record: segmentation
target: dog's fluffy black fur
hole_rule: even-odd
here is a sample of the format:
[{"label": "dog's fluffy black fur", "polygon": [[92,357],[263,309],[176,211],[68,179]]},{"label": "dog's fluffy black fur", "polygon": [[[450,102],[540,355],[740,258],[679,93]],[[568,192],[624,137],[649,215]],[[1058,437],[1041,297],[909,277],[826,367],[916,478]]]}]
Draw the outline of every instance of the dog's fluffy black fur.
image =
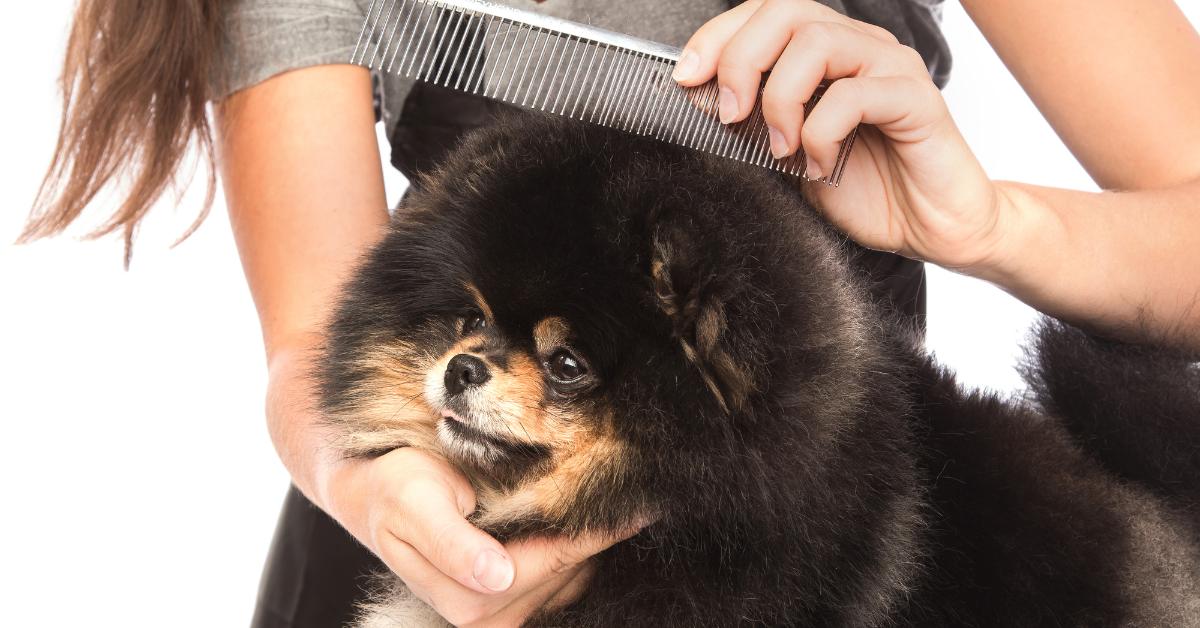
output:
[{"label": "dog's fluffy black fur", "polygon": [[[752,168],[615,131],[532,115],[514,115],[472,135],[416,190],[346,290],[321,367],[322,406],[350,455],[375,455],[399,446],[425,446],[459,465],[480,491],[479,525],[500,538],[622,529],[643,516],[655,522],[593,559],[596,570],[582,598],[565,608],[545,610],[528,620],[534,626],[1175,626],[1200,625],[1200,378],[1193,356],[1107,343],[1053,320],[1041,324],[1026,370],[1034,399],[1019,401],[962,389],[921,350],[917,336],[872,305],[839,240],[789,183]],[[474,355],[504,388],[458,402],[454,394],[475,372],[448,366],[444,356]],[[554,365],[563,350],[586,370],[586,383],[564,391]],[[504,394],[526,395],[517,417],[487,414]],[[387,625],[389,600],[366,623]],[[556,479],[559,494],[533,488],[544,478]],[[562,339],[543,326],[548,319],[563,325]]]}]

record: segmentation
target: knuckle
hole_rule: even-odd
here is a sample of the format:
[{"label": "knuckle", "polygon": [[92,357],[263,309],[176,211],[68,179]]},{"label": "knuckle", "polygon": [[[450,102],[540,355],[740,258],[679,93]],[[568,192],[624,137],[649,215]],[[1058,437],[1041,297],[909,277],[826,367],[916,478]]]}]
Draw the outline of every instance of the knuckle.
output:
[{"label": "knuckle", "polygon": [[410,478],[402,482],[395,487],[393,495],[393,502],[395,506],[391,514],[393,520],[398,517],[407,521],[422,521],[426,519],[425,514],[429,511],[428,504],[443,498],[437,484],[428,478]]},{"label": "knuckle", "polygon": [[914,98],[914,102],[921,106],[928,106],[941,99],[941,93],[926,75],[920,76],[904,76],[895,78],[897,91]]},{"label": "knuckle", "polygon": [[777,128],[784,122],[792,120],[800,115],[799,108],[804,104],[798,97],[778,88],[772,89],[770,82],[761,94],[761,105],[763,114],[767,121]]},{"label": "knuckle", "polygon": [[858,81],[851,79],[840,79],[830,84],[821,99],[834,103],[839,107],[847,105],[847,101],[853,101],[861,96],[861,86]]},{"label": "knuckle", "polygon": [[921,107],[931,112],[940,112],[944,115],[948,115],[947,105],[941,92],[932,81],[930,78],[924,77],[920,79],[916,78],[911,79],[916,83],[915,90],[919,96],[923,96],[921,103]]},{"label": "knuckle", "polygon": [[802,93],[802,87],[797,84],[781,82],[779,76],[772,76],[765,84],[761,96],[764,107],[779,108],[790,112],[796,107],[801,106],[807,101],[809,94]]},{"label": "knuckle", "polygon": [[455,543],[454,535],[450,531],[451,529],[445,526],[438,526],[430,533],[428,542],[430,546],[426,549],[430,554],[429,558],[433,559],[435,564],[442,565],[449,564],[454,557],[461,551],[459,545]]},{"label": "knuckle", "polygon": [[723,50],[720,55],[717,62],[717,72],[723,79],[727,79],[731,77],[738,77],[748,73],[748,59],[742,47],[735,42],[733,42]]},{"label": "knuckle", "polygon": [[785,11],[792,14],[801,13],[802,7],[810,9],[809,13],[811,14],[811,9],[815,9],[819,12],[834,12],[824,5],[812,0],[765,0],[764,6],[776,11]]},{"label": "knuckle", "polygon": [[795,0],[763,0],[760,4],[760,8],[761,10],[773,12],[781,10],[788,10],[796,4]]},{"label": "knuckle", "polygon": [[419,501],[429,493],[428,480],[421,477],[409,477],[397,481],[397,483],[394,488],[394,497],[396,501],[402,508]]},{"label": "knuckle", "polygon": [[837,34],[835,25],[828,22],[802,22],[795,27],[795,38],[800,41],[805,49],[822,51],[830,48]]},{"label": "knuckle", "polygon": [[822,125],[810,122],[804,125],[801,131],[801,141],[803,145],[808,152],[820,152],[823,147],[830,142],[828,129]]},{"label": "knuckle", "polygon": [[858,24],[869,33],[889,43],[898,44],[899,42],[898,38],[888,29],[870,23],[858,21]]},{"label": "knuckle", "polygon": [[922,73],[927,73],[927,67],[924,59],[918,51],[908,45],[897,44],[901,50],[900,55],[907,67],[915,71],[918,70]]},{"label": "knuckle", "polygon": [[765,0],[760,9],[765,15],[776,18],[795,15],[798,4],[797,0]]},{"label": "knuckle", "polygon": [[917,93],[924,95],[936,94],[940,93],[927,77],[927,75],[922,75],[918,76],[909,76],[901,77],[907,87]]}]

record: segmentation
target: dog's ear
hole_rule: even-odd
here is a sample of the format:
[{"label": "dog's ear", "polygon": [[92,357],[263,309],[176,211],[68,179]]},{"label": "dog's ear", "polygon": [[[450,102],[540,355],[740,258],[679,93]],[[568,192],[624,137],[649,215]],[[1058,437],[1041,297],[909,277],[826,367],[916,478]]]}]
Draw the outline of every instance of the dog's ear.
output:
[{"label": "dog's ear", "polygon": [[697,367],[704,382],[726,413],[735,412],[744,408],[755,386],[753,373],[736,348],[737,339],[729,326],[727,305],[737,292],[736,277],[689,235],[691,230],[661,225],[653,235],[651,244],[650,277],[657,304],[671,322],[674,337],[678,340],[687,359]]}]

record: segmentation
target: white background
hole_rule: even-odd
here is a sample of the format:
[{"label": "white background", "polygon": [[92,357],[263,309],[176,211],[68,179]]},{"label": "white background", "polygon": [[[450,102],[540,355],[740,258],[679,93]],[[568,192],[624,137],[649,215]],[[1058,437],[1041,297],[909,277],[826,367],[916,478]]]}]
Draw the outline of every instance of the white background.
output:
[{"label": "white background", "polygon": [[[12,246],[53,148],[60,113],[55,84],[72,3],[56,0],[26,3],[0,27],[0,56],[6,85],[0,124],[0,415],[0,592],[0,625],[230,626],[248,622],[261,565],[288,479],[268,440],[262,411],[265,374],[255,313],[241,273],[222,202],[194,237],[172,250],[169,245],[190,223],[201,200],[202,185],[194,185],[176,209],[165,202],[144,226],[130,271],[122,271],[120,241],[81,242],[70,236],[20,247]],[[958,123],[989,173],[995,177],[1090,190],[1093,184],[1047,126],[956,3],[946,5],[945,30],[956,58],[946,97]],[[1013,366],[1033,312],[991,285],[930,268],[929,347],[970,385],[1010,392],[1020,388]],[[1194,0],[1181,2],[1195,25],[1200,19],[1200,8]],[[404,182],[397,176],[388,179],[390,201],[396,200]],[[111,202],[90,215],[90,227],[111,209]]]}]

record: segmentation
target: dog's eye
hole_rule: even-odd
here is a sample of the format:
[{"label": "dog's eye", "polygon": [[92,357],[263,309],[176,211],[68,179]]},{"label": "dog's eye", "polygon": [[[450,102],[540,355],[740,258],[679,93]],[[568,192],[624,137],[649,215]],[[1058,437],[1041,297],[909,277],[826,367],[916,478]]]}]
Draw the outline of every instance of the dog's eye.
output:
[{"label": "dog's eye", "polygon": [[487,323],[486,319],[481,312],[475,311],[471,311],[464,318],[461,331],[463,335],[468,335],[479,331],[487,327]]},{"label": "dog's eye", "polygon": [[586,366],[569,351],[560,349],[550,356],[546,364],[550,376],[559,383],[573,383],[581,379],[588,371]]}]

